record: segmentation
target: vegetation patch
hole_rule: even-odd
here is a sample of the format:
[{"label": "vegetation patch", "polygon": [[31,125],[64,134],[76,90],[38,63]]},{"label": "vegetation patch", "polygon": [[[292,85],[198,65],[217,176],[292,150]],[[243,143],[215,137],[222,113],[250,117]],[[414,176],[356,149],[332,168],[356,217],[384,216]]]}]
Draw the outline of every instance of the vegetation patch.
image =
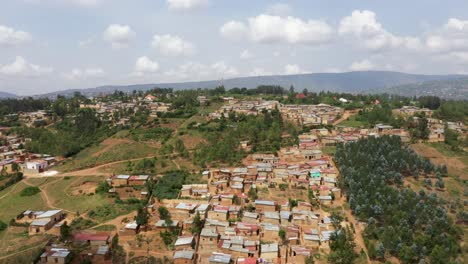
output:
[{"label": "vegetation patch", "polygon": [[403,186],[403,178],[409,176],[417,178],[423,176],[428,178],[435,174],[446,174],[446,168],[435,166],[428,160],[417,155],[409,146],[405,146],[398,137],[387,137],[362,139],[357,142],[337,146],[336,158],[342,177],[342,185],[347,191],[347,198],[353,214],[363,221],[367,222],[365,237],[376,242],[376,258],[384,260],[387,253],[398,258],[404,263],[416,263],[422,258],[429,258],[432,263],[445,263],[449,260],[455,260],[460,252],[459,242],[461,232],[453,223],[444,206],[445,202],[434,194],[428,194],[422,190],[417,193]]},{"label": "vegetation patch", "polygon": [[20,196],[32,196],[42,191],[36,186],[30,186],[25,188],[20,192]]}]

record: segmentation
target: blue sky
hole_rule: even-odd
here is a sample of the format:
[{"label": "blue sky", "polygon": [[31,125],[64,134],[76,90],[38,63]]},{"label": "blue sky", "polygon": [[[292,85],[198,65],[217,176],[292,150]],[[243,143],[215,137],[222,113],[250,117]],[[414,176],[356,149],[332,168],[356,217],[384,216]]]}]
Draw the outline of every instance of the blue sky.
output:
[{"label": "blue sky", "polygon": [[3,0],[0,9],[0,91],[12,92],[21,95],[27,95],[74,88],[86,88],[109,84],[125,84],[206,80],[244,76],[317,72],[338,72],[360,70],[390,70],[426,74],[468,73],[468,1],[414,0],[410,1],[388,0],[294,0],[290,1],[198,0]]}]

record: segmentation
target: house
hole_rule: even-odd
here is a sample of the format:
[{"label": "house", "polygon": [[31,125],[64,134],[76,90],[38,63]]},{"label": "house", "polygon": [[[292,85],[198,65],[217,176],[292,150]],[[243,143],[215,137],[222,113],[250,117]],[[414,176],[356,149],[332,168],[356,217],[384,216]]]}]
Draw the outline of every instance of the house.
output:
[{"label": "house", "polygon": [[311,248],[318,248],[320,245],[321,237],[320,239],[319,231],[316,229],[307,229],[309,230],[304,230],[303,236],[304,242],[304,246]]},{"label": "house", "polygon": [[228,219],[228,214],[229,206],[217,205],[216,204],[213,208],[213,210],[208,212],[208,218],[217,220],[224,221]]},{"label": "house", "polygon": [[119,234],[125,236],[132,236],[138,234],[140,227],[136,222],[137,221],[133,221],[126,224],[124,228],[121,230],[120,230]]},{"label": "house", "polygon": [[231,262],[231,255],[222,253],[214,252],[213,252],[211,256],[208,259],[208,263],[211,264],[230,264]]},{"label": "house", "polygon": [[45,250],[45,252],[41,254],[39,263],[48,264],[64,264],[68,263],[71,259],[71,251],[65,248],[50,248]]},{"label": "house", "polygon": [[104,246],[109,244],[110,242],[110,235],[107,233],[93,233],[79,232],[73,235],[73,242],[76,244],[88,244],[92,246]]},{"label": "house", "polygon": [[195,261],[195,251],[191,250],[181,250],[179,251],[175,251],[173,257],[173,263],[176,264],[193,264]]},{"label": "house", "polygon": [[300,246],[296,246],[292,245],[289,251],[289,255],[288,259],[290,260],[290,263],[306,263],[306,259],[311,256],[311,251],[308,249],[304,247]]},{"label": "house", "polygon": [[218,241],[219,239],[219,235],[216,229],[217,228],[209,227],[211,228],[206,227],[204,228],[203,228],[200,234],[199,247],[202,248],[217,248]]},{"label": "house", "polygon": [[26,170],[37,173],[41,173],[45,171],[48,166],[48,165],[47,161],[43,160],[34,160],[36,161],[32,161],[26,162]]},{"label": "house", "polygon": [[112,178],[111,185],[114,186],[127,186],[129,181],[130,175],[117,175]]},{"label": "house", "polygon": [[326,195],[325,196],[321,196],[317,197],[319,198],[321,204],[324,205],[331,205],[332,203],[332,196]]},{"label": "house", "polygon": [[153,102],[157,100],[157,97],[153,95],[149,94],[148,95],[147,94],[143,100],[144,101],[148,103],[149,103]]},{"label": "house", "polygon": [[139,186],[146,185],[144,184],[148,181],[149,177],[148,175],[133,175],[128,178],[128,185],[133,186]]},{"label": "house", "polygon": [[269,244],[262,244],[260,250],[260,257],[265,260],[274,261],[276,261],[279,256],[279,248],[278,243],[273,243]]},{"label": "house", "polygon": [[267,223],[275,225],[278,225],[280,222],[280,216],[278,212],[273,212],[267,211],[263,213],[263,219],[262,223]]},{"label": "house", "polygon": [[155,225],[156,229],[161,231],[162,232],[163,230],[177,228],[179,227],[179,221],[175,220],[170,221],[170,223],[169,223],[165,220],[161,220],[163,219],[159,220],[155,223]]},{"label": "house", "polygon": [[243,257],[239,257],[238,259],[237,257],[237,264],[257,264],[257,258],[253,257],[246,257],[248,258]]},{"label": "house", "polygon": [[194,236],[179,236],[176,241],[174,245],[176,250],[190,250],[194,248],[195,242]]},{"label": "house", "polygon": [[276,211],[276,207],[277,203],[275,201],[263,200],[255,200],[254,204],[255,204],[256,213],[257,212],[264,212],[268,211],[272,212]]},{"label": "house", "polygon": [[171,210],[171,213],[173,217],[181,220],[187,218],[189,218],[191,214],[195,213],[195,208],[199,205],[196,203],[188,203],[180,202],[175,208],[175,210]]},{"label": "house", "polygon": [[64,217],[65,216],[63,211],[61,210],[48,210],[50,211],[41,212],[37,212],[41,214],[34,214],[33,218],[35,219],[30,223],[29,230],[29,234],[31,235],[45,232],[55,225],[57,222],[61,221]]}]

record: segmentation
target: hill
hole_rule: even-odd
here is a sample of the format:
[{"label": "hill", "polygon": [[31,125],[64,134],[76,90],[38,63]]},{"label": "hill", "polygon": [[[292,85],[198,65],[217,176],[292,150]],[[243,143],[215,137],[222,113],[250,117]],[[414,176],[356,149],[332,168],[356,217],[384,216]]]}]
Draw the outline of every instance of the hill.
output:
[{"label": "hill", "polygon": [[16,98],[17,96],[13,94],[5,92],[0,91],[0,99],[5,98]]},{"label": "hill", "polygon": [[375,89],[370,91],[370,93],[380,93],[385,92],[390,94],[394,94],[408,96],[436,96],[444,98],[453,99],[468,99],[468,78],[464,77],[463,78],[459,78],[427,81],[418,83],[413,83],[395,86],[390,88],[384,89]]},{"label": "hill", "polygon": [[[362,71],[360,72],[330,73],[318,73],[291,75],[280,75],[264,76],[242,77],[223,80],[223,85],[228,89],[239,87],[254,88],[260,85],[279,85],[287,88],[293,85],[298,92],[306,88],[312,92],[326,91],[358,93],[375,89],[382,89],[402,85],[437,80],[445,80],[463,77],[459,75],[430,75],[410,74],[397,72],[381,71]],[[208,81],[191,82],[173,83],[161,83],[130,85],[125,85],[121,86],[115,85],[102,86],[94,88],[84,89],[77,89],[61,91],[39,95],[36,97],[48,97],[53,98],[59,95],[69,96],[78,91],[88,96],[97,95],[103,93],[109,93],[117,90],[126,92],[130,92],[134,90],[147,90],[155,87],[164,88],[185,89],[208,88],[214,88],[220,84],[220,80],[212,80]]]}]

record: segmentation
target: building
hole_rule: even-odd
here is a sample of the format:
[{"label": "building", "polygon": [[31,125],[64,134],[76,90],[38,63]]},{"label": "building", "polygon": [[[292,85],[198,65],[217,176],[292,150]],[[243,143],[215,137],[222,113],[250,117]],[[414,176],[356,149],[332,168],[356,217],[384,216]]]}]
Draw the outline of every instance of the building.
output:
[{"label": "building", "polygon": [[191,250],[181,250],[179,251],[175,251],[173,257],[173,263],[176,264],[193,264],[195,260],[195,251]]},{"label": "building", "polygon": [[222,253],[214,252],[213,252],[211,256],[208,259],[209,264],[227,264],[231,263],[231,255]]},{"label": "building", "polygon": [[68,249],[64,248],[52,248],[54,247],[46,249],[47,250],[45,252],[41,254],[39,263],[48,264],[64,264],[69,263],[71,256],[70,252],[71,253]]}]

